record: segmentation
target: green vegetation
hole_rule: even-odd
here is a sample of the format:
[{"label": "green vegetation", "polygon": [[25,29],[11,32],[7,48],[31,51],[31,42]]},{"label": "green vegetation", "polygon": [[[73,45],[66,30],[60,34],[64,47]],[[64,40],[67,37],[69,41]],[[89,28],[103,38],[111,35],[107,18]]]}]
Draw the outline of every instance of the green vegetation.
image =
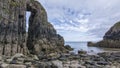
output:
[{"label": "green vegetation", "polygon": [[29,1],[34,2],[36,0],[31,0]]},{"label": "green vegetation", "polygon": [[2,8],[5,13],[9,13],[9,11],[4,5]]},{"label": "green vegetation", "polygon": [[116,27],[119,26],[120,28],[120,22],[117,22],[115,25]]},{"label": "green vegetation", "polygon": [[5,12],[8,13],[9,13],[9,10],[8,9],[4,9]]},{"label": "green vegetation", "polygon": [[10,4],[12,6],[18,7],[19,5],[19,3],[14,1],[11,1]]},{"label": "green vegetation", "polygon": [[2,15],[0,15],[0,21],[2,19]]}]

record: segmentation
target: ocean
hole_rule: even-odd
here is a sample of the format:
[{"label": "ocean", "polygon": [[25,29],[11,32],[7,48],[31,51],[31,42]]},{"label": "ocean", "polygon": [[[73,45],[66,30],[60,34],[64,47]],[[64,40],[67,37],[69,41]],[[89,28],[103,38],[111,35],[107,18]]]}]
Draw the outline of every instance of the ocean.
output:
[{"label": "ocean", "polygon": [[91,47],[87,46],[87,42],[65,42],[65,45],[69,45],[73,48],[75,49],[71,52],[73,52],[77,54],[78,50],[88,51],[86,52],[89,54],[95,54],[103,52],[120,52],[120,48],[107,48],[95,47]]},{"label": "ocean", "polygon": [[73,52],[77,53],[79,49],[80,50],[87,51],[88,54],[96,54],[104,51],[104,49],[99,47],[91,47],[87,46],[87,42],[65,42],[65,45],[69,45],[73,48],[74,48]]}]

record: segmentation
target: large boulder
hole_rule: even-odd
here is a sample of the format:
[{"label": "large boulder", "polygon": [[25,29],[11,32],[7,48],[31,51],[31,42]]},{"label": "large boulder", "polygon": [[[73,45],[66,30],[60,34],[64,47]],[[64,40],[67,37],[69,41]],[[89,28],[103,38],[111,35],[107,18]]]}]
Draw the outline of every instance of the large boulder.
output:
[{"label": "large boulder", "polygon": [[69,45],[65,45],[65,48],[70,51],[74,50],[74,48],[73,48]]},{"label": "large boulder", "polygon": [[90,46],[94,46],[95,43],[91,42],[87,42],[87,45]]}]

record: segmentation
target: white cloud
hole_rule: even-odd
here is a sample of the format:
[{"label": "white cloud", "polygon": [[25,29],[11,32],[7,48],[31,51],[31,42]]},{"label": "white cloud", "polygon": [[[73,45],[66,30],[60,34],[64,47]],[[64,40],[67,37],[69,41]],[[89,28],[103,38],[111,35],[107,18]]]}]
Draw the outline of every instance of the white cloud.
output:
[{"label": "white cloud", "polygon": [[[64,36],[65,40],[69,40],[67,39],[74,40],[81,40],[89,38],[89,40],[92,40],[94,38],[97,40],[101,39],[105,32],[115,23],[120,20],[120,0],[39,0],[43,5],[47,11],[49,20],[54,26],[58,31],[58,33],[59,33]],[[67,33],[71,32],[70,34],[71,34],[70,36],[74,37],[73,39],[69,38],[69,34]],[[83,34],[82,37],[81,37],[82,39],[79,38],[79,35],[80,35]],[[89,34],[88,36],[84,35],[85,34]],[[75,36],[76,33],[78,33],[78,35]]]},{"label": "white cloud", "polygon": [[78,19],[77,17],[76,21],[82,24],[85,24],[89,22],[89,20],[87,19]]}]

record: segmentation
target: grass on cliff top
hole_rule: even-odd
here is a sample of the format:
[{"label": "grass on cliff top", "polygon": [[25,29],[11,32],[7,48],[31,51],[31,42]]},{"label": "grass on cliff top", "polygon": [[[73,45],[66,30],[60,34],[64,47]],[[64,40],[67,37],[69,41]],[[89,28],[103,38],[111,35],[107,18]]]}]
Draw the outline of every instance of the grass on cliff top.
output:
[{"label": "grass on cliff top", "polygon": [[120,22],[118,22],[113,26],[120,27]]}]

